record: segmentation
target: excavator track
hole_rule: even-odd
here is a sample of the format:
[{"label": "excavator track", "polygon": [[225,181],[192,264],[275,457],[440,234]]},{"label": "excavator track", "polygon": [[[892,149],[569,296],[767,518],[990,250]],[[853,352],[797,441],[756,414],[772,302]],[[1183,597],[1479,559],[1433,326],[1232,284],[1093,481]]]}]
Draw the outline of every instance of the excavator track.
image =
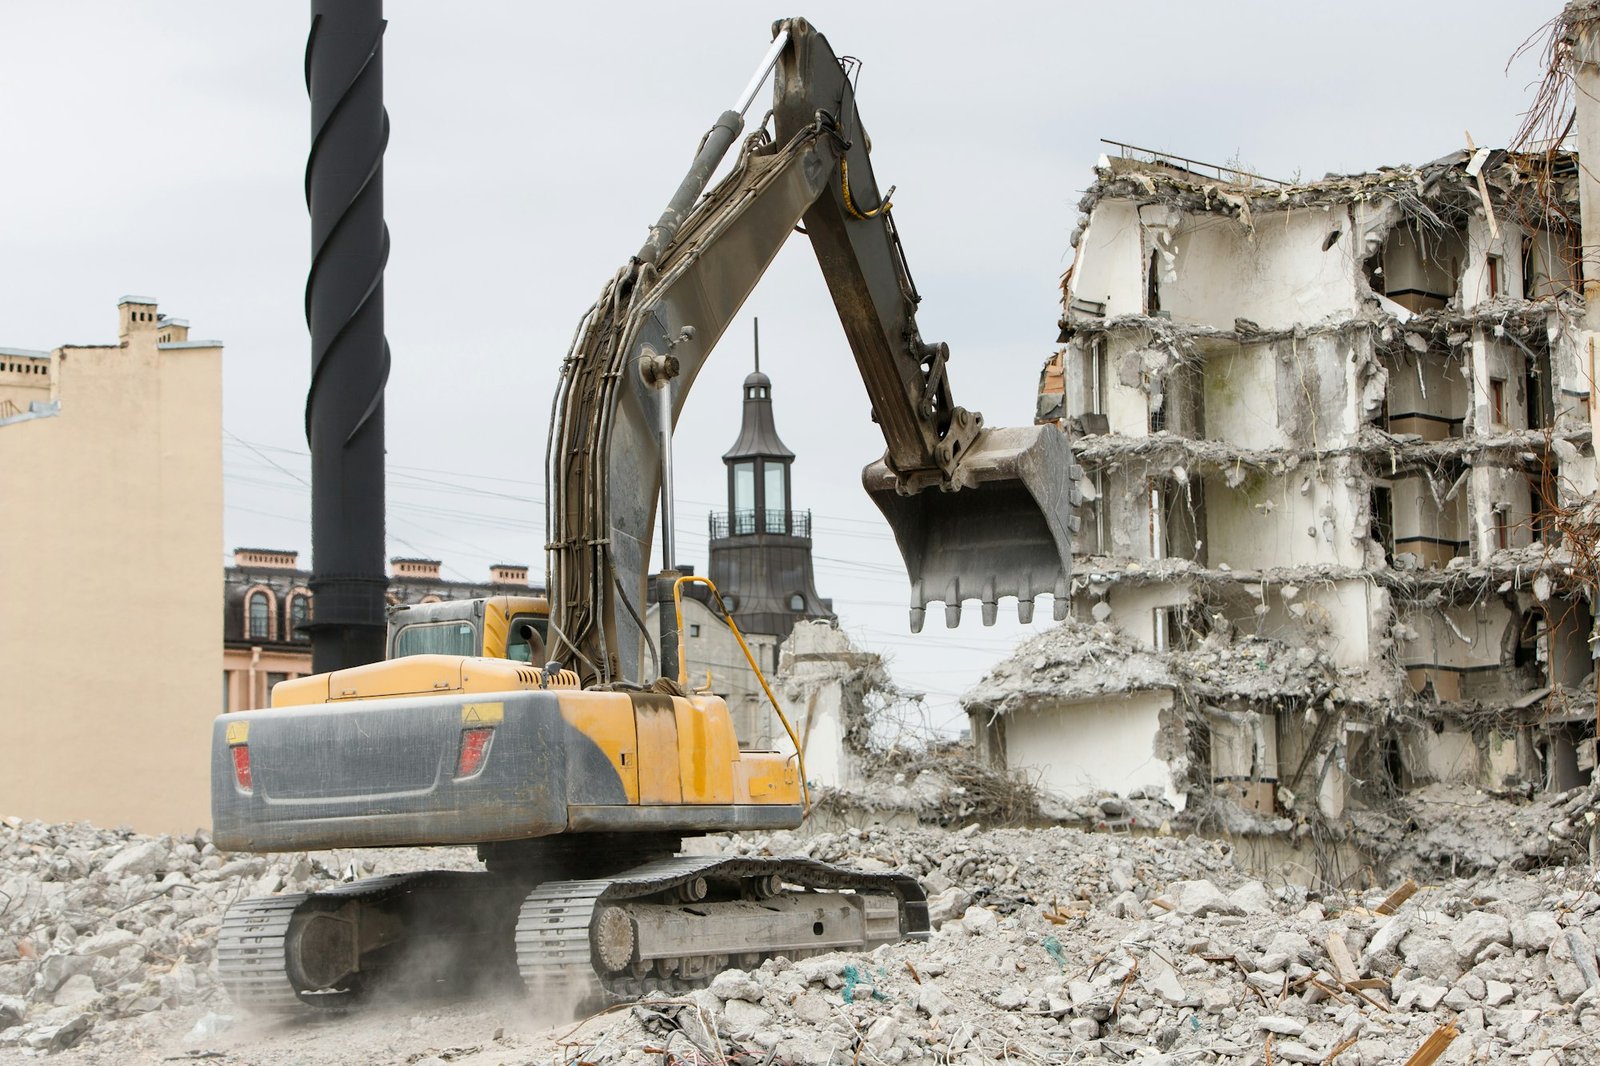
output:
[{"label": "excavator track", "polygon": [[[728,859],[713,857],[679,856],[647,863],[608,878],[551,882],[538,885],[524,901],[516,925],[517,967],[525,988],[538,995],[559,987],[582,1000],[623,1001],[654,991],[677,992],[703,986],[730,963],[748,967],[779,954],[793,958],[829,950],[865,949],[902,939],[926,939],[930,930],[925,893],[915,879],[903,874],[865,873],[806,859]],[[876,925],[869,919],[859,944],[826,939],[826,926],[814,921],[816,947],[802,946],[792,939],[776,947],[748,940],[743,951],[712,950],[646,959],[635,942],[627,964],[606,971],[607,919],[616,924],[615,911],[637,903],[661,911],[687,912],[712,923],[732,916],[727,912],[765,906],[775,910],[781,901],[821,901],[844,890],[894,904],[892,914],[879,907]],[[770,894],[750,893],[748,887],[768,885]],[[637,938],[642,932],[636,911],[632,935]],[[801,893],[781,890],[786,884],[800,887]]]},{"label": "excavator track", "polygon": [[[238,1003],[258,1012],[282,1015],[346,1011],[359,1006],[379,980],[393,978],[417,986],[417,969],[428,969],[426,988],[449,995],[480,981],[518,980],[529,994],[577,1006],[629,1000],[653,991],[677,992],[703,986],[728,965],[749,967],[777,954],[795,958],[824,951],[866,949],[905,938],[927,938],[929,925],[924,891],[909,875],[858,872],[805,859],[733,859],[679,855],[642,864],[608,877],[534,884],[501,874],[426,872],[367,879],[321,892],[249,899],[230,907],[219,934],[217,957],[221,981]],[[468,936],[480,938],[470,949],[458,940]]]},{"label": "excavator track", "polygon": [[[247,899],[229,908],[218,934],[217,959],[220,980],[237,1002],[259,1012],[276,1014],[337,1013],[358,1007],[381,978],[400,978],[413,988],[425,984],[446,992],[478,980],[510,977],[514,969],[506,944],[525,885],[487,872],[424,871],[368,878],[316,892]],[[342,936],[305,938],[304,928],[321,919]],[[386,953],[370,958],[357,947],[363,943]]]}]

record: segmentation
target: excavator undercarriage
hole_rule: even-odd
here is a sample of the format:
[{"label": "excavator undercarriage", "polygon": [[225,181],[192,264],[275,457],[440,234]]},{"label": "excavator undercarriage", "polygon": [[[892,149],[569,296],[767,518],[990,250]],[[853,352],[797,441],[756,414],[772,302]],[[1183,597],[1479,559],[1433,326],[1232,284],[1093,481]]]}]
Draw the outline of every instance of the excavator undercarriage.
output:
[{"label": "excavator undercarriage", "polygon": [[792,959],[838,950],[869,950],[881,944],[929,935],[924,890],[908,875],[862,873],[807,860],[672,856],[597,877],[539,881],[507,873],[435,871],[370,878],[320,892],[251,899],[228,910],[216,949],[220,978],[236,1000],[256,1010],[278,1013],[350,1009],[381,988],[449,995],[487,987],[522,988],[543,998],[555,994],[572,1005],[631,999],[652,991],[678,992],[700,987],[728,965],[749,968],[779,954]]}]

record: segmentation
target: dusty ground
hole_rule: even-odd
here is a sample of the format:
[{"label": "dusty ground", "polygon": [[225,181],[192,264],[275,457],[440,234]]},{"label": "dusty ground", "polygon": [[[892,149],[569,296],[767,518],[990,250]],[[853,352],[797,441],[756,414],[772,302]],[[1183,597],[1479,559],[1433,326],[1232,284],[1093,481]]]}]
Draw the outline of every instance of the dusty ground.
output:
[{"label": "dusty ground", "polygon": [[[498,993],[458,1003],[380,1001],[356,1015],[308,1023],[257,1019],[237,1010],[216,982],[210,953],[221,911],[238,895],[317,886],[349,874],[472,864],[470,850],[259,857],[217,855],[203,840],[141,837],[70,826],[0,823],[0,1062],[125,1063],[200,1060],[223,1063],[551,1064],[800,1063],[816,1066],[1016,1063],[1401,1063],[1428,1040],[1450,1038],[1441,1063],[1506,1062],[1536,1066],[1600,1062],[1600,978],[1593,944],[1600,939],[1600,894],[1588,863],[1517,870],[1510,861],[1466,878],[1427,883],[1391,917],[1374,913],[1385,891],[1316,896],[1294,886],[1262,883],[1240,872],[1227,845],[1201,839],[1042,830],[902,829],[704,842],[736,852],[794,854],[916,873],[931,892],[938,929],[930,941],[721,973],[708,990],[603,1015],[578,1026],[546,1013],[559,1006]],[[1562,805],[1567,822],[1518,828],[1519,834],[1569,832],[1593,821],[1594,796]]]}]

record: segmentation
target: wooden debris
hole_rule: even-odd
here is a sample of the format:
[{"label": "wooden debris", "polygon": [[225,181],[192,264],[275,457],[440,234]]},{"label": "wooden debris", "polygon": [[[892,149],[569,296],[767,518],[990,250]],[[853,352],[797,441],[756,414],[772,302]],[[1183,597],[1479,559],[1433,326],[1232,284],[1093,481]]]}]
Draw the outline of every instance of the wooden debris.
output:
[{"label": "wooden debris", "polygon": [[1334,975],[1341,984],[1348,986],[1360,978],[1353,958],[1340,933],[1334,930],[1328,934],[1325,940],[1325,947]]},{"label": "wooden debris", "polygon": [[1451,1042],[1458,1036],[1460,1031],[1453,1025],[1446,1023],[1434,1031],[1405,1062],[1404,1066],[1431,1066],[1440,1058]]},{"label": "wooden debris", "polygon": [[1409,878],[1398,887],[1375,909],[1375,913],[1381,915],[1391,915],[1405,902],[1418,891],[1419,886],[1413,879]]},{"label": "wooden debris", "polygon": [[919,973],[910,961],[906,960],[904,963],[905,967],[910,974],[914,982],[919,985],[922,983]]}]

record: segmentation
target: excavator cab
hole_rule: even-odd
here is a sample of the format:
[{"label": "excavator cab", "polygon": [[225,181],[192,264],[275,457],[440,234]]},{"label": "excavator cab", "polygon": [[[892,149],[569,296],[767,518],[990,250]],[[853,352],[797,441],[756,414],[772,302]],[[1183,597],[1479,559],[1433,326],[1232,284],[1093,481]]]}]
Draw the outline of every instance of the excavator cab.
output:
[{"label": "excavator cab", "polygon": [[389,609],[386,659],[392,660],[419,654],[463,655],[512,660],[542,666],[546,660],[544,654],[549,618],[548,601],[542,597],[505,595],[467,600],[438,601],[411,605],[394,605]]}]

